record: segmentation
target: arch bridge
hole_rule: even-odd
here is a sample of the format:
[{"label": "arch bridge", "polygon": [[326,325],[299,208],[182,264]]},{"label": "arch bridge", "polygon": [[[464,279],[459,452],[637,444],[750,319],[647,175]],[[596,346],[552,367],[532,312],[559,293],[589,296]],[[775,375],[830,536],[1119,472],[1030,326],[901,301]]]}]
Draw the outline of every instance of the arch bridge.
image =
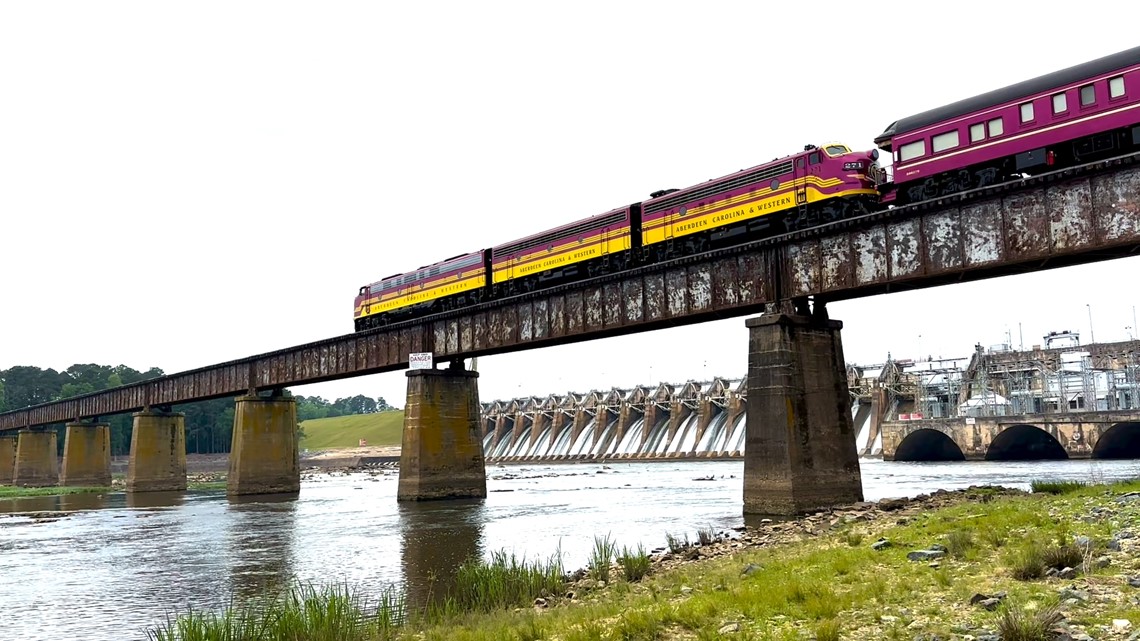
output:
[{"label": "arch bridge", "polygon": [[1140,410],[1112,411],[1080,412],[894,421],[882,423],[883,459],[898,461],[1112,459],[1140,459]]}]

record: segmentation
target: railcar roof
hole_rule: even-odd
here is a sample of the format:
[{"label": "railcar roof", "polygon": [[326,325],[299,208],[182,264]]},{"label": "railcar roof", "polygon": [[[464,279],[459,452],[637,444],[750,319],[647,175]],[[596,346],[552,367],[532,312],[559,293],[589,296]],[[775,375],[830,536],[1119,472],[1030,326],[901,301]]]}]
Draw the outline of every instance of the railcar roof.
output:
[{"label": "railcar roof", "polygon": [[891,137],[912,131],[994,106],[1010,102],[1031,95],[1140,63],[1140,46],[1126,50],[1011,85],[901,119],[889,125],[883,133],[874,140],[877,146],[890,141]]}]

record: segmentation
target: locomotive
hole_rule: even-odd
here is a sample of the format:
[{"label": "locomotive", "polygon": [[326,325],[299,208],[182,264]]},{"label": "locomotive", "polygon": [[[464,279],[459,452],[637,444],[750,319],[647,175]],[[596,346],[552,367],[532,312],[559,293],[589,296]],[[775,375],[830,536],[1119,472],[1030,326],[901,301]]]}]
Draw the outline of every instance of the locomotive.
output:
[{"label": "locomotive", "polygon": [[[823,224],[839,219],[946,196],[1140,150],[1140,46],[894,121],[874,141],[878,149],[858,152],[843,144],[807,145],[800,152],[688,188],[654,191],[648,199],[490,248],[460,255],[360,287],[354,303],[355,329],[361,331],[593,277],[606,275]],[[890,155],[891,177],[879,164],[879,149]]]}]

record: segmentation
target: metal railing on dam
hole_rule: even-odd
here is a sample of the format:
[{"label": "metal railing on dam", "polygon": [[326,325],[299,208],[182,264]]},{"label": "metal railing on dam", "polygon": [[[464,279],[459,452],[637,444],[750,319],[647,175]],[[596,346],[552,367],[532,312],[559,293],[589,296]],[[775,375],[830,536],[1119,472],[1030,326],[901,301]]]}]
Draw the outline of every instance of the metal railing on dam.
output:
[{"label": "metal railing on dam", "polygon": [[454,360],[612,336],[759,312],[769,304],[814,296],[817,301],[837,300],[1133,255],[1140,249],[1140,170],[1133,155],[832,223],[747,244],[610,275],[365,332],[350,334],[1,414],[0,431],[101,416],[350,377],[406,368],[409,352],[433,352],[437,360]]}]

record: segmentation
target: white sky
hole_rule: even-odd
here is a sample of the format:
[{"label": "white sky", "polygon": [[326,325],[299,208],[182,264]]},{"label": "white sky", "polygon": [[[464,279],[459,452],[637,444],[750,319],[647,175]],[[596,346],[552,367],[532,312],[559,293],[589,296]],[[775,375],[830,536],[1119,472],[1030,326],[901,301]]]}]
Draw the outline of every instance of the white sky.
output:
[{"label": "white sky", "polygon": [[[1133,31],[1118,27],[1119,2],[1085,2],[1062,16],[1015,3],[827,2],[574,2],[149,2],[4,2],[0,11],[0,369],[20,364],[61,369],[79,361],[161,368],[170,373],[351,332],[353,295],[363,283],[641,200],[657,188],[684,187],[830,140],[870,150],[873,137],[897,118],[1133,46]],[[964,356],[978,343],[1035,342],[1048,330],[1079,329],[1087,342],[1090,304],[1097,340],[1124,339],[1132,330],[1140,257],[1093,265],[834,304],[849,362],[881,362],[885,357]],[[482,400],[744,374],[747,355],[743,317],[679,329],[480,359]],[[404,405],[404,373],[397,372],[299,388],[297,393],[336,397],[361,393]]]}]

